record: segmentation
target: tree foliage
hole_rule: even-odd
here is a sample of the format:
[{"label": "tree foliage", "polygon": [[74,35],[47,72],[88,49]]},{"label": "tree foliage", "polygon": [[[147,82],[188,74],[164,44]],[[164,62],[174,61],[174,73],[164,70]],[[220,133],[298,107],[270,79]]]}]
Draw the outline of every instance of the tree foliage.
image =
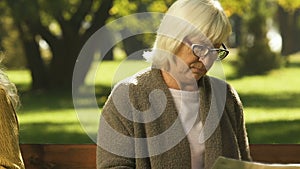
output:
[{"label": "tree foliage", "polygon": [[300,8],[300,1],[298,0],[277,0],[277,3],[287,11],[292,12],[296,11],[295,10]]},{"label": "tree foliage", "polygon": [[19,35],[17,30],[13,23],[13,20],[9,14],[7,8],[5,8],[5,4],[2,2],[0,2],[0,52],[0,56],[1,64],[2,64],[7,68],[11,68],[15,69],[24,68],[26,64],[26,60],[23,54],[22,45],[19,39],[18,40]]},{"label": "tree foliage", "polygon": [[236,14],[240,16],[242,16],[246,13],[250,11],[250,5],[252,1],[250,0],[220,0],[221,3],[228,17],[232,16],[232,15]]}]

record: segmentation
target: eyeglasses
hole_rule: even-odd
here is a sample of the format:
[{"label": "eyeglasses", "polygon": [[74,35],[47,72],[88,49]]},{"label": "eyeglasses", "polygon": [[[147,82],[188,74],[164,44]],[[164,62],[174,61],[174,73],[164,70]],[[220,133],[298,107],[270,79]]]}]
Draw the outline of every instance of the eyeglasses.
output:
[{"label": "eyeglasses", "polygon": [[207,56],[211,57],[216,60],[222,60],[229,54],[229,50],[228,50],[223,42],[221,46],[225,49],[215,48],[210,48],[206,46],[198,44],[191,44],[191,47],[193,51],[193,54],[199,58],[203,59],[207,57]]}]

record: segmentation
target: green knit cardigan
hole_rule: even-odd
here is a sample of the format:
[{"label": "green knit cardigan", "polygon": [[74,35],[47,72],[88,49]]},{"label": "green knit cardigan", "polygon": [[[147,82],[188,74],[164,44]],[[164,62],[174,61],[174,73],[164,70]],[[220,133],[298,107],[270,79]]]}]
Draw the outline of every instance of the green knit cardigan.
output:
[{"label": "green knit cardigan", "polygon": [[[189,143],[185,134],[182,140],[176,141],[180,135],[184,134],[183,127],[164,138],[160,139],[158,143],[152,142],[140,143],[124,141],[122,137],[118,138],[108,128],[112,129],[118,133],[131,138],[148,138],[156,136],[160,136],[174,124],[178,115],[173,99],[164,81],[160,70],[154,69],[147,70],[132,77],[128,80],[122,82],[115,87],[107,101],[102,111],[98,135],[97,158],[97,168],[130,168],[145,169],[149,168],[156,169],[172,168],[171,169],[191,168],[191,159]],[[199,116],[205,127],[207,120],[207,125],[216,128],[208,135],[210,136],[205,142],[205,169],[210,169],[219,156],[224,156],[230,158],[245,160],[251,160],[248,141],[244,121],[242,104],[236,92],[231,86],[224,82],[215,78],[205,76],[199,80],[198,84],[200,92],[200,111]],[[118,112],[125,110],[129,110],[128,105],[133,110],[138,110],[142,113],[147,113],[154,114],[162,108],[163,112],[159,117],[150,122],[144,123],[132,120],[137,118],[135,113],[129,111],[126,118]],[[166,99],[166,105],[158,105],[165,102],[153,98],[150,105],[149,94],[155,90],[163,91]],[[211,107],[211,103],[213,99],[220,100],[216,102],[223,110],[218,113],[217,109]],[[174,139],[176,144],[169,149],[159,154],[155,154],[160,148],[165,149],[166,145],[173,144]],[[220,116],[220,121],[210,121],[208,115],[210,111],[214,117]],[[143,154],[140,152],[148,152],[148,156],[144,154],[135,158],[135,154]],[[218,93],[223,86],[224,95]],[[210,132],[208,127],[207,133]]]}]

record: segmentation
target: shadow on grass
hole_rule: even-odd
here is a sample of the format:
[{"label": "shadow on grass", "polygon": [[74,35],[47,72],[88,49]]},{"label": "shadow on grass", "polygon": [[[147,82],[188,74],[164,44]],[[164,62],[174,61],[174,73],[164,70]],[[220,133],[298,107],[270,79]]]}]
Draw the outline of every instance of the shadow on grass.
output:
[{"label": "shadow on grass", "polygon": [[[239,71],[237,67],[238,63],[237,61],[229,61],[228,64],[234,69],[232,73],[228,74],[226,74],[226,80],[238,80],[244,77],[249,76],[249,77],[254,76],[267,76],[270,72],[272,70],[268,71],[259,73],[242,73],[240,69]],[[278,69],[280,69],[279,67]]]},{"label": "shadow on grass", "polygon": [[300,129],[300,120],[295,120],[293,121],[274,121],[258,123],[250,123],[246,124],[249,140],[251,144],[258,144],[263,143],[270,144],[274,143],[285,144],[300,144],[300,137],[299,133]]},{"label": "shadow on grass", "polygon": [[35,92],[29,91],[31,92],[26,92],[20,93],[20,97],[22,106],[21,105],[21,110],[25,111],[32,110],[41,110],[39,109],[46,110],[53,110],[69,108],[73,108],[72,97],[71,92],[67,91],[33,91]]},{"label": "shadow on grass", "polygon": [[[21,94],[21,101],[23,106],[21,108],[22,111],[35,110],[44,110],[42,111],[49,110],[70,109],[74,109],[73,101],[71,93],[63,92],[54,92],[42,92],[41,93],[35,92],[29,92]],[[244,104],[245,107],[249,107],[282,108],[287,108],[300,107],[300,93],[290,93],[284,92],[286,93],[280,93],[265,95],[266,94],[253,93],[247,94],[239,93],[239,95]],[[99,107],[103,107],[103,106],[109,95],[111,91],[111,87],[99,85],[95,87],[95,93],[97,102]],[[84,98],[85,96],[86,95],[82,95],[82,99],[88,99],[83,106],[89,107],[89,98]]]},{"label": "shadow on grass", "polygon": [[[37,143],[44,144],[48,143],[57,144],[77,144],[94,143],[82,129],[79,123],[69,122],[55,123],[55,119],[51,122],[38,122],[24,123],[20,122],[20,137],[21,143]],[[20,95],[22,106],[20,109],[21,112],[26,113],[29,111],[33,114],[34,118],[43,119],[43,114],[40,112],[46,112],[51,111],[59,113],[60,110],[70,109],[74,109],[73,100],[71,91],[41,91],[39,92],[25,92]],[[95,86],[95,92],[96,96],[99,107],[103,106],[112,88],[105,86]],[[54,118],[57,115],[53,114]]]},{"label": "shadow on grass", "polygon": [[245,107],[254,107],[273,108],[295,108],[300,107],[300,93],[290,93],[284,92],[286,93],[278,93],[269,95],[261,94],[253,93],[255,94],[242,94],[240,93],[239,95]]},{"label": "shadow on grass", "polygon": [[[42,111],[49,110],[70,109],[74,108],[72,95],[72,91],[68,90],[64,91],[48,91],[20,92],[20,97],[22,105],[21,107],[21,111],[36,110],[44,110]],[[98,105],[101,107],[103,106],[109,94],[110,94],[111,88],[110,86],[97,85],[96,87],[95,85],[95,93]]]},{"label": "shadow on grass", "polygon": [[[33,123],[29,124],[24,124],[20,126],[20,137],[21,143],[47,144],[90,144],[94,142],[83,132],[82,133],[63,130],[63,128],[68,128],[68,125],[74,125],[74,123],[66,123],[62,124],[52,123]],[[300,144],[300,138],[299,134],[300,128],[300,120],[293,121],[277,121],[258,123],[247,123],[246,125],[248,133],[249,140],[251,144],[271,144],[275,143],[280,144]]]},{"label": "shadow on grass", "polygon": [[89,144],[94,142],[82,131],[82,133],[77,132],[69,131],[65,128],[70,128],[70,126],[79,127],[80,124],[72,123],[51,123],[48,122],[44,123],[36,123],[24,124],[20,125],[20,143],[47,144]]},{"label": "shadow on grass", "polygon": [[94,107],[95,98],[99,108],[103,107],[111,91],[111,87],[100,85],[96,85],[98,86],[88,86],[81,88],[74,98],[73,98],[76,104],[76,107],[85,108],[94,108]]},{"label": "shadow on grass", "polygon": [[289,68],[299,68],[300,66],[300,62],[291,62],[287,60],[286,63],[286,65],[285,66]]}]

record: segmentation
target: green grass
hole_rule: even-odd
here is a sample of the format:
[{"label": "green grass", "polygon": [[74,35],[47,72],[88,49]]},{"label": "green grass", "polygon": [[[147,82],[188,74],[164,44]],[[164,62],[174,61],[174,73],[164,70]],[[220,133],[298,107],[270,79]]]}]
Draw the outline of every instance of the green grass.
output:
[{"label": "green grass", "polygon": [[[250,143],[300,143],[299,130],[300,132],[300,80],[299,76],[300,72],[300,56],[298,55],[290,58],[291,63],[289,67],[273,71],[266,75],[256,76],[249,76],[241,78],[234,78],[234,57],[223,63],[227,80],[238,92],[244,105],[245,117]],[[28,71],[7,71],[10,78],[16,84],[20,91],[21,100],[23,105],[18,113],[20,125],[20,137],[22,143],[92,143],[92,141],[85,133],[86,128],[81,125],[82,119],[79,120],[78,116],[74,108],[72,100],[69,93],[63,92],[25,92],[29,89],[30,79],[30,75]],[[114,82],[132,74],[136,71],[148,66],[145,62],[137,61],[130,61],[124,62],[117,61],[113,62],[103,62],[99,65],[97,64],[93,65],[94,70],[89,73],[86,83],[93,85],[95,80],[96,86],[96,94],[99,105],[102,106],[110,93],[111,87]]]},{"label": "green grass", "polygon": [[73,106],[72,99],[68,93],[59,92],[55,92],[37,92],[31,93],[27,92],[21,94],[22,107],[21,107],[18,115],[20,124],[20,139],[21,143],[88,143],[93,143],[90,139],[85,133],[81,126],[76,113]]},{"label": "green grass", "polygon": [[291,59],[292,64],[285,68],[274,70],[263,76],[249,76],[238,79],[228,80],[229,83],[233,85],[238,92],[244,104],[245,117],[250,140],[251,143],[300,143],[299,130],[300,132],[300,86],[299,88],[300,80],[299,76],[300,70],[300,56],[293,56]]}]

